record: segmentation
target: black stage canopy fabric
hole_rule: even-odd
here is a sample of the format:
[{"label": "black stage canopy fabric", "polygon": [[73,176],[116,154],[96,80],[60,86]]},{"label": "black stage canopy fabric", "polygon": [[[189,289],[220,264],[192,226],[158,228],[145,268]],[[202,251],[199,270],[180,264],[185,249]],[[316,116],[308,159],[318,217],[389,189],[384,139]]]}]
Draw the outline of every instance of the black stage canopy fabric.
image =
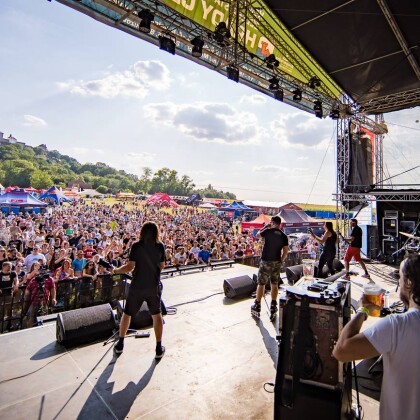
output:
[{"label": "black stage canopy fabric", "polygon": [[[420,1],[404,0],[264,0],[270,9],[346,92],[354,100],[372,113],[388,112],[420,105],[420,71],[413,68],[420,69]],[[389,95],[401,95],[401,100],[389,102],[388,108],[383,105]],[[417,90],[414,99],[404,101],[405,91]],[[405,43],[408,49],[411,63],[401,45]],[[382,107],[377,103],[380,98]]]}]

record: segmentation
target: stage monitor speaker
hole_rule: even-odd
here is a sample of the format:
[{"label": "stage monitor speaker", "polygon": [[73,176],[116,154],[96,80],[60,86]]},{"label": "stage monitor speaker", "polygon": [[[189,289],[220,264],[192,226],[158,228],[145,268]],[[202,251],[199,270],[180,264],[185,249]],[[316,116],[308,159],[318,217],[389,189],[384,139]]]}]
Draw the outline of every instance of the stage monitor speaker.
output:
[{"label": "stage monitor speaker", "polygon": [[241,276],[228,279],[225,279],[223,285],[225,296],[232,299],[249,295],[256,291],[257,284],[247,275],[243,275],[245,276]]},{"label": "stage monitor speaker", "polygon": [[116,327],[115,317],[111,307],[108,303],[102,305],[84,308],[64,312],[57,314],[56,333],[57,342],[68,347],[73,347],[77,345],[84,344],[95,341],[102,338],[109,337],[113,334],[113,331]]},{"label": "stage monitor speaker", "polygon": [[[131,317],[129,328],[134,329],[138,329],[145,328],[153,326],[153,320],[146,302],[144,302],[135,316]],[[117,302],[116,310],[117,309],[118,318],[121,319],[124,309],[125,301],[121,300]],[[166,315],[168,310],[161,299],[161,307],[162,315]]]},{"label": "stage monitor speaker", "polygon": [[291,266],[286,268],[286,274],[289,284],[293,284],[299,280],[302,277],[303,273],[303,265],[301,264],[299,265]]}]

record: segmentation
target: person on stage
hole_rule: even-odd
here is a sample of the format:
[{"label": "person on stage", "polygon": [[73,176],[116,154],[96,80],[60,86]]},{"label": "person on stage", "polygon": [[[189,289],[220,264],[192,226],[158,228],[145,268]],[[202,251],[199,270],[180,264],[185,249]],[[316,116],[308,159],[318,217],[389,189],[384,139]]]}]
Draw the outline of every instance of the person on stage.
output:
[{"label": "person on stage", "polygon": [[420,255],[411,255],[401,262],[400,269],[400,297],[408,312],[397,314],[392,314],[379,320],[372,326],[360,332],[363,322],[369,317],[370,310],[378,308],[365,303],[357,310],[356,314],[343,328],[333,352],[333,356],[338,360],[344,362],[371,358],[382,354],[383,360],[383,376],[380,403],[380,420],[419,420],[420,408],[420,368],[417,351],[420,347]]},{"label": "person on stage", "polygon": [[112,274],[121,274],[133,271],[133,276],[129,290],[122,318],[120,323],[119,338],[114,347],[116,354],[122,354],[124,346],[124,339],[128,330],[131,318],[138,312],[143,302],[146,301],[153,320],[153,324],[156,340],[156,359],[162,358],[165,352],[165,348],[162,344],[163,322],[161,309],[160,272],[164,268],[165,260],[165,248],[163,244],[160,240],[159,229],[157,225],[153,222],[145,222],[141,228],[139,241],[134,243],[131,248],[129,254],[128,262],[122,266],[112,270]]},{"label": "person on stage", "polygon": [[345,242],[351,243],[350,244],[347,249],[345,254],[344,259],[346,274],[342,279],[350,280],[350,274],[349,269],[350,261],[354,258],[356,262],[360,264],[364,271],[364,274],[361,276],[364,278],[370,279],[370,276],[367,270],[366,266],[361,257],[360,252],[362,245],[362,237],[363,233],[361,228],[358,225],[358,220],[354,218],[350,220],[350,226],[352,227],[352,231],[349,238],[343,238]]},{"label": "person on stage", "polygon": [[318,272],[317,277],[321,278],[325,276],[323,276],[323,268],[326,263],[330,273],[330,275],[336,274],[333,266],[333,262],[336,255],[336,246],[338,239],[337,233],[334,231],[332,222],[325,222],[324,225],[325,232],[321,238],[315,235],[312,229],[307,229],[314,240],[324,245],[323,250],[318,263]]},{"label": "person on stage", "polygon": [[261,308],[261,300],[263,296],[266,282],[270,280],[271,286],[271,296],[272,300],[270,308],[270,318],[274,321],[277,310],[278,284],[280,279],[280,274],[281,268],[288,254],[288,236],[280,229],[281,219],[279,216],[273,216],[270,223],[264,226],[256,235],[257,239],[264,238],[264,242],[258,274],[258,283],[255,302],[251,307],[251,313],[259,318]]}]

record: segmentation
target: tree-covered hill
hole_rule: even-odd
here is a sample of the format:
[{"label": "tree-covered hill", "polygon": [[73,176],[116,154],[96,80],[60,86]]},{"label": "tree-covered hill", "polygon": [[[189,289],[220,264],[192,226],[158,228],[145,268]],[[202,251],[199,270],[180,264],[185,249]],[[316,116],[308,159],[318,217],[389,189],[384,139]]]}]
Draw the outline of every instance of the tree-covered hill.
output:
[{"label": "tree-covered hill", "polygon": [[31,186],[38,189],[44,189],[54,185],[65,188],[71,182],[80,180],[90,185],[101,193],[110,193],[114,194],[121,191],[128,191],[138,194],[144,193],[165,192],[171,195],[186,196],[192,193],[199,193],[205,197],[236,199],[235,195],[229,192],[217,191],[210,185],[205,189],[196,189],[193,180],[187,175],[180,176],[177,172],[165,167],[154,172],[148,167],[143,168],[142,176],[130,174],[122,170],[117,170],[102,162],[80,164],[75,158],[61,154],[55,150],[49,152],[45,146],[32,147],[20,144],[9,144],[0,146],[0,182],[4,187],[16,185],[23,188]]}]

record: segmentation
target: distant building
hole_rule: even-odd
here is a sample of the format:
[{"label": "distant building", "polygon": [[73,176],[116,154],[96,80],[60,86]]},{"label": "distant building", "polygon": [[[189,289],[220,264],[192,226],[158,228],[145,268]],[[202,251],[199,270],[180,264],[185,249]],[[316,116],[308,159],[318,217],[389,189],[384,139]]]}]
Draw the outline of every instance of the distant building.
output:
[{"label": "distant building", "polygon": [[2,132],[0,132],[0,146],[7,145],[15,144],[20,145],[25,147],[29,147],[23,142],[18,141],[11,133],[8,138],[4,137],[4,133]]}]

